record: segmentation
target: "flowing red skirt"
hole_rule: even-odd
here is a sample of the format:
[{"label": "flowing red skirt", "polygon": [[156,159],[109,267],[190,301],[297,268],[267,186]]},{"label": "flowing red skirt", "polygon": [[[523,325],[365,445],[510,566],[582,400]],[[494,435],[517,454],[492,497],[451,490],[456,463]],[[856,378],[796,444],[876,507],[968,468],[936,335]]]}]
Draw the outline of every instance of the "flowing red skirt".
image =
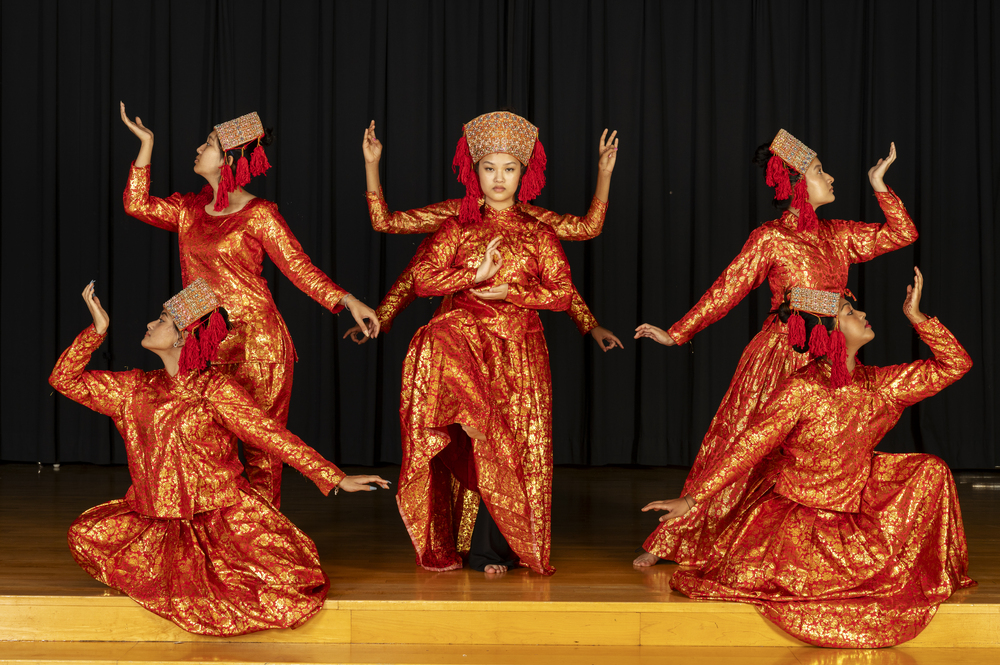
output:
[{"label": "flowing red skirt", "polygon": [[232,636],[273,628],[296,628],[321,609],[329,588],[329,580],[320,565],[314,542],[284,516],[252,491],[240,491],[240,503],[199,514],[190,519],[165,519],[148,517],[132,510],[125,500],[115,500],[92,508],[79,517],[70,528],[68,536],[70,550],[80,566],[99,581],[125,593],[142,606],[190,632],[203,635]]},{"label": "flowing red skirt", "polygon": [[967,548],[955,486],[947,465],[937,457],[923,454],[874,454],[859,513],[846,513],[804,506],[773,492],[773,483],[761,482],[746,498],[731,523],[712,548],[705,563],[692,570],[678,570],[671,579],[671,587],[693,598],[747,602],[756,605],[763,615],[799,639],[819,646],[859,648],[890,646],[912,639],[927,625],[939,605],[957,589],[976,585],[967,575]]}]

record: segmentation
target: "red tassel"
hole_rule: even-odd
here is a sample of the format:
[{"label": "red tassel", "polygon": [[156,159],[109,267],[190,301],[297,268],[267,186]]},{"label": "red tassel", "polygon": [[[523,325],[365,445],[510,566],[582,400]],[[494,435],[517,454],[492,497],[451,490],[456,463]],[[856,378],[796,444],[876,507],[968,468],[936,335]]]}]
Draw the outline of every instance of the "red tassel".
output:
[{"label": "red tassel", "polygon": [[851,376],[846,365],[846,339],[841,331],[836,330],[830,335],[828,357],[831,363],[831,386],[834,388],[839,388],[849,384],[851,381]]},{"label": "red tassel", "polygon": [[268,160],[265,152],[263,146],[261,146],[258,139],[258,143],[252,154],[250,166],[250,173],[255,177],[265,173],[271,166]]},{"label": "red tassel", "polygon": [[201,370],[204,364],[201,357],[201,346],[198,339],[193,331],[188,336],[182,349],[179,361],[179,371],[182,372],[190,370]]},{"label": "red tassel", "polygon": [[792,193],[789,175],[782,159],[774,154],[770,159],[768,163],[766,175],[766,184],[776,189],[775,199],[782,200],[788,199]]},{"label": "red tassel", "polygon": [[222,341],[227,337],[228,333],[225,322],[221,314],[216,309],[211,315],[201,335],[201,354],[203,363],[209,363],[217,359],[218,352],[218,348]]},{"label": "red tassel", "polygon": [[789,342],[794,347],[804,347],[806,343],[805,322],[799,314],[796,312],[790,316],[788,323]]},{"label": "red tassel", "polygon": [[808,201],[807,185],[805,176],[802,176],[796,184],[794,190],[794,196],[790,207],[797,208],[799,217],[797,230],[800,232],[807,231],[812,231],[818,228],[818,220],[813,207]]},{"label": "red tassel", "polygon": [[232,169],[224,162],[220,167],[220,179],[214,210],[218,212],[223,210],[229,206],[229,193],[235,190],[235,183],[233,179]]},{"label": "red tassel", "polygon": [[536,139],[536,141],[533,152],[521,181],[520,193],[518,198],[522,201],[530,201],[538,197],[546,183],[545,174],[547,159],[544,149],[540,141]]},{"label": "red tassel", "polygon": [[248,161],[242,153],[237,163],[235,182],[238,187],[242,187],[251,181],[251,175]]},{"label": "red tassel", "polygon": [[459,217],[460,223],[469,223],[481,221],[479,201],[481,194],[478,178],[474,170],[471,154],[464,133],[456,145],[456,151],[453,160],[453,172],[457,173],[458,181],[466,186],[466,194],[462,202]]},{"label": "red tassel", "polygon": [[829,350],[829,337],[823,325],[819,324],[814,326],[809,336],[809,351],[815,357],[821,357],[827,354]]}]

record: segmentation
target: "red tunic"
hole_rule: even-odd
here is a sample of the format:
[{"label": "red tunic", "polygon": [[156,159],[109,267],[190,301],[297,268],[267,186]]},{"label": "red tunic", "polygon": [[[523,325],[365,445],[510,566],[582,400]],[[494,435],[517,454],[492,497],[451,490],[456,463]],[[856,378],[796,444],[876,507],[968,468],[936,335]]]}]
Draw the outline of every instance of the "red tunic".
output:
[{"label": "red tunic", "polygon": [[297,468],[326,494],[343,480],[343,472],[266,414],[237,383],[213,368],[203,372],[184,372],[172,377],[165,371],[84,371],[92,353],[105,339],[90,325],[59,358],[49,382],[65,396],[113,419],[125,442],[132,485],[124,498],[92,508],[75,521],[69,532],[69,546],[76,561],[96,579],[131,596],[138,603],[190,632],[211,635],[237,635],[265,629],[295,627],[321,609],[329,584],[312,541],[246,483],[237,454],[234,435]]},{"label": "red tunic", "polygon": [[[734,600],[756,604],[765,616],[799,639],[821,646],[863,648],[895,645],[917,636],[953,591],[976,584],[967,575],[967,549],[955,485],[945,462],[929,454],[874,454],[874,447],[895,424],[905,408],[935,394],[964,375],[973,365],[966,351],[936,318],[914,326],[936,357],[891,367],[855,367],[850,385],[835,390],[829,387],[830,365],[825,359],[814,361],[785,380],[734,443],[728,456],[705,470],[699,483],[689,489],[699,508],[774,452],[762,478],[734,512],[734,518],[695,570],[678,570],[670,581],[673,588],[693,598]],[[684,522],[692,512],[671,522]]]},{"label": "red tunic", "polygon": [[[545,575],[555,571],[549,563],[552,467],[551,430],[551,377],[538,309],[565,310],[570,306],[572,284],[568,265],[553,229],[514,206],[501,213],[487,206],[481,223],[464,225],[451,217],[431,236],[423,260],[414,266],[415,289],[419,296],[453,295],[451,311],[437,316],[414,335],[404,364],[400,412],[403,454],[397,501],[421,566],[435,571],[462,567],[461,553],[467,552],[480,496],[494,520],[523,565]],[[510,291],[505,301],[483,301],[468,293],[488,242],[499,234],[504,238],[499,248],[504,265],[494,278],[476,287],[507,283]],[[483,441],[469,440],[457,423],[473,426],[488,437]]]},{"label": "red tunic", "polygon": [[[178,234],[179,250],[184,287],[200,277],[209,283],[228,312],[232,330],[219,348],[218,362],[250,393],[267,414],[282,424],[287,423],[294,362],[297,358],[289,331],[275,304],[262,271],[264,253],[301,290],[333,313],[342,310],[339,300],[348,294],[312,263],[280,214],[275,203],[255,197],[240,210],[228,215],[212,216],[203,209],[213,198],[209,186],[199,193],[175,193],[165,199],[150,196],[150,167],[133,167],[123,197],[125,212],[141,221]],[[250,482],[277,506],[280,502],[281,461],[248,447],[246,451]]]},{"label": "red tunic", "polygon": [[[794,286],[840,292],[846,288],[849,267],[915,242],[917,231],[898,196],[891,192],[875,193],[887,221],[883,224],[821,219],[815,231],[797,232],[797,217],[789,212],[753,231],[740,253],[691,310],[668,330],[678,345],[723,316],[766,279],[772,291],[772,311],[784,301],[786,291]],[[788,342],[787,327],[773,314],[766,319],[761,330],[746,347],[722,402],[708,429],[685,485],[684,493],[701,484],[705,470],[721,464],[729,457],[732,444],[781,380],[808,362],[808,355],[795,352]],[[658,528],[647,540],[643,547],[656,556],[692,566],[702,562],[731,517],[730,513],[756,478],[752,469],[743,477],[712,497],[711,506],[701,504],[691,517],[681,523],[673,519],[666,528]]]}]

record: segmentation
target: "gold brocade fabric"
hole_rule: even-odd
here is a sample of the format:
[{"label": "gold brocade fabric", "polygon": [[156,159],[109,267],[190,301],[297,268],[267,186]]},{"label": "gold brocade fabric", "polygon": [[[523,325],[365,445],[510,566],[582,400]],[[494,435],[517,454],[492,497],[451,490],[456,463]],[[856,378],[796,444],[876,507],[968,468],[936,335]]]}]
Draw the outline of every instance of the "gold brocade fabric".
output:
[{"label": "gold brocade fabric", "polygon": [[74,523],[69,535],[70,548],[80,565],[101,581],[123,591],[148,608],[192,632],[215,635],[234,635],[268,628],[295,626],[320,608],[328,585],[312,542],[245,482],[236,452],[235,437],[281,459],[303,473],[326,494],[344,479],[341,471],[264,412],[239,385],[215,369],[170,376],[165,370],[116,372],[85,371],[86,363],[105,338],[89,325],[60,357],[49,379],[52,386],[71,399],[112,418],[124,438],[132,484],[125,497],[90,510]]},{"label": "gold brocade fabric", "polygon": [[[479,494],[522,565],[544,575],[555,572],[549,562],[552,466],[551,431],[551,383],[547,349],[536,309],[566,310],[571,302],[571,272],[553,230],[514,207],[500,213],[487,206],[482,222],[464,226],[454,218],[444,223],[428,242],[423,260],[413,267],[416,294],[424,296],[453,294],[451,311],[437,316],[414,335],[404,364],[400,413],[404,453],[396,501],[421,565],[430,570],[460,569],[477,506],[472,493]],[[488,241],[500,234],[503,267],[489,284],[508,283],[510,290],[506,301],[481,301],[468,293]],[[487,436],[485,441],[469,440],[458,424],[473,426]]]},{"label": "gold brocade fabric", "polygon": [[671,587],[693,598],[733,600],[757,604],[763,614],[794,636],[812,644],[835,647],[879,647],[897,644],[915,637],[954,590],[976,584],[967,575],[967,549],[955,486],[946,463],[931,454],[876,454],[873,449],[898,420],[904,408],[938,392],[964,375],[973,364],[962,346],[938,320],[931,319],[915,327],[934,353],[934,358],[891,367],[855,367],[850,385],[834,390],[829,385],[830,366],[825,359],[817,359],[785,380],[720,462],[706,470],[698,487],[690,489],[699,506],[767,459],[759,481],[735,510],[732,521],[710,548],[704,561],[692,569],[675,572]]},{"label": "gold brocade fabric", "polygon": [[[772,291],[772,310],[780,305],[788,288],[799,287],[840,292],[846,287],[849,266],[913,243],[919,234],[901,202],[892,191],[875,195],[887,220],[883,224],[821,219],[816,231],[797,232],[797,218],[789,212],[753,231],[743,249],[685,317],[671,327],[669,332],[679,345],[726,314],[752,290],[767,280]],[[728,388],[704,438],[684,488],[685,493],[700,485],[707,470],[724,462],[730,454],[731,442],[738,436],[778,384],[808,361],[808,354],[796,353],[788,342],[787,326],[771,315],[745,349]],[[728,523],[731,511],[760,479],[761,469],[753,468],[680,520],[672,520],[654,531],[644,545],[646,550],[662,558],[688,565],[702,564],[715,541]]]},{"label": "gold brocade fabric", "polygon": [[[433,233],[445,222],[452,218],[458,218],[463,199],[454,199],[403,212],[391,212],[385,200],[383,190],[377,193],[365,191],[372,225],[375,231],[397,234]],[[561,240],[579,241],[592,239],[600,235],[609,205],[594,196],[586,215],[582,217],[568,214],[560,214],[523,202],[516,203],[516,207],[524,213],[552,227]]]},{"label": "gold brocade fabric", "polygon": [[[428,237],[421,244],[405,270],[397,279],[376,309],[376,314],[380,320],[382,332],[388,332],[395,317],[417,298],[414,286],[413,267],[421,260],[432,238]],[[566,311],[583,336],[599,325],[593,314],[574,285],[572,285],[572,298],[570,308]],[[452,310],[451,295],[445,295],[434,315],[438,315]]]},{"label": "gold brocade fabric", "polygon": [[[253,395],[268,397],[259,405],[281,424],[287,423],[294,361],[297,357],[289,331],[274,302],[262,272],[264,253],[302,291],[334,313],[341,310],[340,299],[347,294],[312,263],[278,211],[276,204],[256,197],[235,214],[211,216],[204,209],[212,201],[212,190],[208,185],[199,193],[175,193],[165,199],[150,196],[151,167],[133,168],[123,195],[124,208],[128,214],[153,226],[177,233],[184,287],[200,277],[207,281],[228,312],[231,331],[219,347],[217,363],[227,365],[245,363],[273,363],[275,368],[230,373]],[[281,461],[247,445],[248,474],[252,485],[276,505],[280,506]],[[272,379],[262,386],[254,382],[254,375],[267,375]]]}]

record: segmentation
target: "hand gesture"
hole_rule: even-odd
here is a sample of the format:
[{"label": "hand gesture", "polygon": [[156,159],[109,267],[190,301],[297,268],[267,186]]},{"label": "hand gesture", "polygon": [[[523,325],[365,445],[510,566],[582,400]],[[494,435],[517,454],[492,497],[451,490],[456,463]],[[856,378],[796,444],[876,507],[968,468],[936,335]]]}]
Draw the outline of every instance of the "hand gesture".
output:
[{"label": "hand gesture", "polygon": [[[373,310],[365,304],[353,296],[349,295],[341,299],[341,304],[348,309],[357,323],[364,335],[372,338],[376,338],[380,329],[380,322]],[[346,298],[347,302],[343,302]]]},{"label": "hand gesture", "polygon": [[100,334],[104,334],[108,329],[110,321],[108,315],[101,305],[100,301],[94,293],[95,289],[95,284],[92,280],[82,292],[82,296],[93,318],[95,330]]},{"label": "hand gesture", "polygon": [[609,330],[601,326],[597,326],[590,331],[590,334],[597,343],[603,352],[613,349],[617,345],[618,348],[624,348],[620,340]]},{"label": "hand gesture", "polygon": [[659,521],[662,522],[680,517],[684,515],[690,510],[693,505],[693,500],[683,497],[675,499],[660,501],[655,501],[648,504],[641,509],[642,512],[655,511],[665,511],[666,514],[659,517]]},{"label": "hand gesture", "polygon": [[502,236],[497,236],[491,240],[487,246],[483,260],[477,269],[474,282],[477,284],[492,278],[502,266],[502,258],[497,249],[502,240]]},{"label": "hand gesture", "polygon": [[911,323],[916,324],[926,321],[928,317],[920,311],[919,307],[922,294],[923,283],[924,279],[918,267],[914,267],[915,274],[913,285],[907,285],[907,295],[903,305],[903,312]]},{"label": "hand gesture", "polygon": [[618,148],[617,130],[614,130],[609,138],[607,135],[609,130],[605,128],[601,136],[599,143],[599,173],[609,176],[612,174],[615,165]]},{"label": "hand gesture", "polygon": [[355,475],[351,476],[346,476],[336,488],[351,493],[359,491],[375,491],[377,488],[368,484],[373,483],[383,489],[390,489],[389,485],[391,481],[384,480],[379,475]]},{"label": "hand gesture", "polygon": [[363,152],[366,164],[376,164],[379,162],[383,147],[380,141],[376,138],[375,131],[375,122],[373,119],[368,128],[365,130],[362,144]]},{"label": "hand gesture", "polygon": [[128,127],[130,131],[140,139],[142,143],[152,143],[154,138],[153,132],[142,124],[141,118],[136,115],[135,122],[130,120],[126,113],[124,102],[120,102],[120,112],[123,123]]},{"label": "hand gesture", "polygon": [[644,323],[637,327],[634,339],[639,339],[643,337],[651,338],[661,344],[671,346],[676,344],[673,338],[665,331],[648,323]]},{"label": "hand gesture", "polygon": [[352,341],[359,345],[366,343],[371,338],[364,333],[367,331],[367,326],[356,325],[347,330],[347,331],[342,338],[346,340],[349,336]]},{"label": "hand gesture", "polygon": [[507,283],[480,290],[472,289],[471,288],[470,293],[479,298],[485,300],[505,300],[509,291]]},{"label": "hand gesture", "polygon": [[880,158],[876,164],[868,172],[868,176],[873,189],[877,192],[884,192],[888,191],[883,179],[885,174],[889,167],[896,159],[896,151],[894,142],[890,144],[890,150],[888,156],[884,158]]}]

